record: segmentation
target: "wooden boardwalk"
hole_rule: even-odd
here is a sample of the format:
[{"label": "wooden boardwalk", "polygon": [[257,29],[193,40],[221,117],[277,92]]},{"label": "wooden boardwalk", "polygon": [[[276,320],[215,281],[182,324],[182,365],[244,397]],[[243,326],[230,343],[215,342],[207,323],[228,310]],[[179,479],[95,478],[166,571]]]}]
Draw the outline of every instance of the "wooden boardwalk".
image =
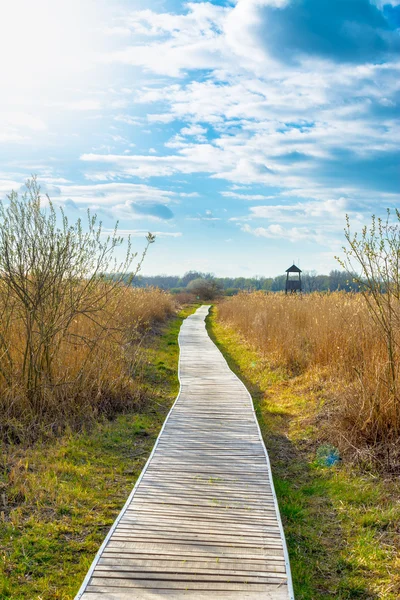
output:
[{"label": "wooden boardwalk", "polygon": [[151,455],[134,489],[100,549],[76,598],[84,600],[154,600],[173,599],[204,600],[213,598],[227,600],[285,600],[294,599],[284,537],[270,471],[269,461],[255,416],[251,398],[246,388],[229,368],[221,353],[209,338],[203,323],[210,307],[203,306],[183,322],[179,338],[181,348],[179,370],[181,387],[179,395],[167,418]]}]

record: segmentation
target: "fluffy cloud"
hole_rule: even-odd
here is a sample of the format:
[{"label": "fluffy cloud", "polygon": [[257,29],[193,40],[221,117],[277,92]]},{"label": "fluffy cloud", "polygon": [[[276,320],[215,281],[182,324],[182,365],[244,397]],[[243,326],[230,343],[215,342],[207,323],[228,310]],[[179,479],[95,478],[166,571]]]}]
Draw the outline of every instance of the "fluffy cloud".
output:
[{"label": "fluffy cloud", "polygon": [[222,28],[228,9],[213,4],[209,2],[187,3],[187,14],[157,13],[151,10],[137,11],[124,18],[125,25],[129,27],[136,39],[143,37],[146,43],[139,43],[104,55],[103,60],[108,63],[115,62],[135,66],[140,66],[154,72],[175,77],[182,75],[182,71],[202,68],[206,69],[224,65],[225,44],[221,35]]},{"label": "fluffy cloud", "polygon": [[[354,230],[361,229],[365,223],[366,212],[374,213],[379,212],[383,213],[385,205],[395,207],[398,202],[398,194],[385,194],[381,207],[376,201],[376,196],[370,193],[364,195],[356,190],[347,189],[340,190],[347,196],[327,197],[328,190],[315,188],[311,190],[294,190],[283,192],[279,195],[274,197],[268,197],[271,203],[267,205],[250,206],[248,214],[230,219],[240,227],[242,231],[256,237],[262,237],[270,239],[316,244],[331,249],[332,252],[339,253],[343,245],[342,233],[347,214]],[[292,196],[302,196],[306,198],[310,196],[321,196],[316,200],[299,200],[293,203]],[[272,199],[284,201],[281,203],[272,203]]]},{"label": "fluffy cloud", "polygon": [[[122,236],[141,237],[139,238],[146,237],[149,231],[142,229],[118,229],[118,235]],[[151,233],[157,237],[155,238],[178,238],[182,236],[182,232],[172,232],[158,231],[154,231]],[[104,228],[103,231],[104,234],[112,234],[114,230],[112,229]]]},{"label": "fluffy cloud", "polygon": [[[73,211],[84,211],[88,208],[95,212],[108,216],[113,219],[121,219],[125,221],[147,219],[145,220],[171,221],[175,215],[168,205],[178,201],[178,194],[156,187],[142,184],[120,183],[116,182],[110,183],[73,185],[62,178],[42,177],[39,180],[44,205],[46,202],[45,194],[49,196],[53,202]],[[0,180],[0,192],[9,193],[12,189],[22,192],[26,192],[26,187],[10,180]]]},{"label": "fluffy cloud", "polygon": [[[111,55],[110,60],[141,66],[158,74],[183,77],[188,72],[192,73],[182,82],[154,81],[135,92],[135,103],[147,107],[149,123],[169,125],[176,121],[189,123],[165,143],[166,149],[175,151],[155,156],[84,153],[82,161],[112,164],[114,172],[126,177],[170,177],[176,174],[204,173],[214,178],[244,184],[259,184],[288,191],[323,186],[332,192],[345,185],[368,190],[372,188],[378,193],[394,192],[398,184],[395,166],[399,149],[400,132],[396,117],[400,91],[399,78],[400,64],[396,60],[398,34],[386,8],[365,0],[335,3],[324,0],[239,0],[234,7],[220,7],[207,2],[187,4],[184,14],[157,13],[150,10],[133,12],[126,23],[138,37],[139,42]],[[206,68],[208,77],[196,76]],[[370,62],[379,55],[379,63]]]},{"label": "fluffy cloud", "polygon": [[162,200],[162,204],[169,203],[174,195],[173,192],[142,184],[124,183],[113,182],[113,183],[70,185],[59,185],[59,194],[63,197],[67,197],[73,200],[76,205],[82,205],[86,207],[92,204],[110,206],[124,202],[135,202],[142,205],[146,202],[154,206]]},{"label": "fluffy cloud", "polygon": [[304,202],[300,202],[293,204],[287,204],[251,207],[250,212],[252,217],[272,220],[282,222],[304,221],[309,222],[314,219],[341,219],[346,213],[352,211],[352,204],[348,199],[340,198],[337,200],[316,201]]},{"label": "fluffy cloud", "polygon": [[257,237],[261,237],[278,240],[284,240],[293,243],[300,242],[317,243],[323,246],[332,247],[337,247],[337,242],[331,242],[322,228],[316,229],[312,229],[308,227],[295,227],[285,228],[278,224],[273,224],[266,227],[260,227],[252,228],[247,224],[242,226],[242,231],[249,233]]},{"label": "fluffy cloud", "polygon": [[368,0],[345,1],[333,2],[329,0],[300,0],[288,2],[276,3],[260,0],[239,0],[237,5],[229,17],[228,34],[234,45],[245,45],[250,38],[252,46],[265,49],[266,53],[280,61],[297,63],[307,56],[315,56],[341,62],[362,63],[379,60],[399,51],[400,47],[398,35],[395,30],[398,26],[385,10],[381,10]]}]

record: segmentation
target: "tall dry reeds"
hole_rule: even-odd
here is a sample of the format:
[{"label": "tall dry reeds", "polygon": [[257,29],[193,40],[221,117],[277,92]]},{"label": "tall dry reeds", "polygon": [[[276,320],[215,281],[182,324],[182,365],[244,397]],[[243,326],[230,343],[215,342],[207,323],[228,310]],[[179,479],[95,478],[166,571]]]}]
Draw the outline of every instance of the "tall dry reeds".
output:
[{"label": "tall dry reeds", "polygon": [[[222,303],[219,307],[219,315],[222,321],[240,332],[248,342],[268,357],[272,366],[284,367],[291,376],[301,375],[317,371],[326,384],[335,400],[330,412],[332,432],[338,443],[351,445],[355,448],[370,447],[378,448],[400,438],[400,420],[399,399],[393,394],[392,377],[392,367],[389,363],[386,340],[379,325],[371,315],[366,299],[360,294],[337,293],[325,294],[314,293],[304,296],[256,293],[242,293]],[[399,381],[399,365],[396,365],[395,378]],[[396,330],[397,343],[400,343],[400,332]]]},{"label": "tall dry reeds", "polygon": [[[132,405],[138,398],[138,388],[133,380],[140,344],[149,326],[172,312],[174,303],[168,295],[156,289],[138,290],[130,289],[128,270],[136,256],[131,250],[129,238],[124,259],[118,263],[115,259],[115,252],[123,242],[116,230],[110,235],[104,234],[96,216],[89,213],[86,227],[79,220],[71,226],[61,209],[57,212],[49,198],[44,208],[36,178],[27,182],[27,193],[20,197],[15,191],[9,196],[7,204],[0,202],[0,437],[15,441],[35,439],[41,432],[53,432],[69,426],[79,427],[100,413],[108,415]],[[136,274],[154,237],[149,233],[145,248],[136,268]]]},{"label": "tall dry reeds", "polygon": [[41,436],[52,435],[69,427],[77,430],[103,415],[109,417],[116,413],[138,407],[144,400],[140,384],[142,348],[143,340],[155,324],[165,321],[175,310],[175,303],[172,296],[156,288],[138,289],[126,287],[111,290],[107,305],[92,315],[77,315],[63,333],[61,340],[53,350],[51,379],[44,374],[34,396],[28,393],[23,367],[26,329],[14,313],[3,312],[3,318],[0,323],[0,334],[9,348],[13,369],[5,377],[0,374],[0,437],[11,442],[30,442]]}]

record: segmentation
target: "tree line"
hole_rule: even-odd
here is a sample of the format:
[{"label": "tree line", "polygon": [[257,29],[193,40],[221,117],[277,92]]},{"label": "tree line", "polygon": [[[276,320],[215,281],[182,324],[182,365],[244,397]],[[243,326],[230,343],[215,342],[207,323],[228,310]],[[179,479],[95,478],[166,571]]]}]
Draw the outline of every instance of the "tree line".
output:
[{"label": "tree line", "polygon": [[[192,282],[200,279],[212,283],[220,289],[224,295],[233,295],[243,290],[256,291],[262,290],[276,292],[285,290],[286,275],[281,275],[274,277],[217,277],[212,274],[195,271],[189,271],[182,276],[164,275],[147,276],[138,274],[132,284],[137,287],[153,286],[176,293],[186,291]],[[303,271],[302,276],[303,291],[307,293],[318,291],[322,292],[342,290],[347,291],[359,291],[359,285],[347,271],[333,270],[327,275],[319,274],[315,271]]]}]

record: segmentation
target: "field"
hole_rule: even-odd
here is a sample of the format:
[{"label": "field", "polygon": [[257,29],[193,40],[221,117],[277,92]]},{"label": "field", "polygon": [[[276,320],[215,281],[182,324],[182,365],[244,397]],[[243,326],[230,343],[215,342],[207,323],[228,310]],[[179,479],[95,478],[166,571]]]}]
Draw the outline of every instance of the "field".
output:
[{"label": "field", "polygon": [[[337,599],[396,600],[400,592],[398,531],[400,518],[398,481],[386,474],[394,462],[381,464],[376,447],[368,449],[368,436],[350,438],[360,445],[349,444],[351,429],[345,430],[348,390],[357,388],[350,361],[360,369],[364,360],[384,359],[384,353],[361,296],[337,294],[288,299],[280,295],[245,294],[218,303],[207,323],[209,332],[253,396],[260,426],[271,460],[275,485],[285,528],[297,600]],[[136,400],[87,418],[79,429],[70,426],[32,442],[4,445],[0,481],[2,507],[0,511],[1,529],[0,597],[21,600],[72,600],[99,546],[142,469],[177,390],[178,331],[182,320],[193,308],[164,320],[174,309],[170,297],[157,290],[128,290],[127,310],[119,312],[122,328],[135,323],[135,369],[131,392]],[[363,321],[362,352],[355,353],[358,331],[354,329]],[[339,448],[340,460],[329,465],[326,461],[327,454]],[[106,374],[113,379],[122,365]],[[353,327],[342,327],[347,318]]]},{"label": "field", "polygon": [[[219,315],[221,322],[236,330],[247,343],[261,354],[273,370],[289,378],[297,378],[312,390],[324,389],[320,412],[321,436],[339,448],[342,454],[350,455],[365,465],[371,461],[386,471],[397,472],[400,467],[397,445],[400,429],[400,403],[389,376],[388,355],[385,338],[373,317],[362,294],[341,293],[321,294],[316,293],[303,296],[286,296],[282,294],[268,294],[256,292],[240,294],[220,304]],[[399,343],[399,331],[395,330],[395,342]],[[395,377],[398,381],[398,364]]]}]

